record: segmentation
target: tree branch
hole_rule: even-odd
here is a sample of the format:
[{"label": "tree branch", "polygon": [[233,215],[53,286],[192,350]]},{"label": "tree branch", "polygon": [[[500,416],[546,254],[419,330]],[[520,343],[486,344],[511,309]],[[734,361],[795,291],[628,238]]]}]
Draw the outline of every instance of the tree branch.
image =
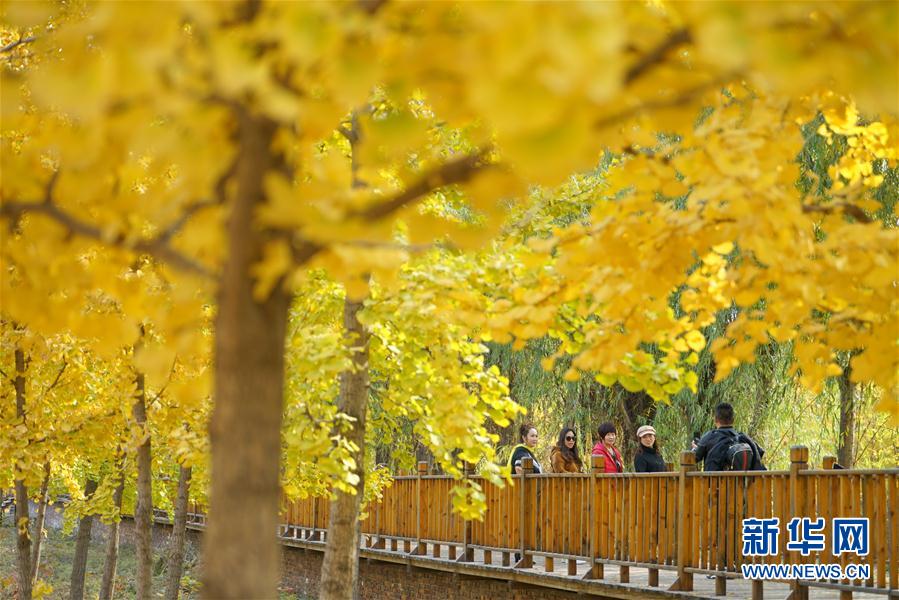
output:
[{"label": "tree branch", "polygon": [[0,375],[1,375],[6,378],[11,385],[15,386],[15,379],[10,377],[1,369],[0,370]]},{"label": "tree branch", "polygon": [[692,42],[691,34],[687,28],[682,28],[674,31],[658,45],[640,58],[635,64],[631,66],[625,74],[624,81],[625,85],[629,85],[642,76],[654,66],[662,63],[669,52],[678,46]]},{"label": "tree branch", "polygon": [[42,401],[46,396],[59,382],[62,376],[66,369],[68,363],[64,360],[63,364],[61,368],[57,374],[54,380],[42,393],[41,397]]},{"label": "tree branch", "polygon": [[813,213],[832,214],[839,210],[862,223],[868,224],[874,222],[860,207],[852,204],[841,202],[824,205],[802,205],[802,212],[808,214]]},{"label": "tree branch", "polygon": [[[0,209],[0,216],[10,218],[14,223],[27,213],[41,214],[55,221],[74,234],[97,240],[113,247],[151,255],[176,268],[208,278],[213,276],[204,266],[180,253],[169,246],[168,241],[183,225],[187,218],[179,218],[156,238],[133,241],[120,234],[111,239],[97,226],[84,221],[65,211],[53,202],[52,195],[58,175],[56,171],[48,182],[44,199],[38,203],[16,202],[4,202]],[[210,203],[203,201],[196,204],[186,210],[188,217]]]},{"label": "tree branch", "polygon": [[688,104],[697,98],[700,94],[717,86],[722,86],[738,77],[740,73],[734,72],[729,72],[710,81],[693,86],[684,90],[676,96],[669,99],[650,101],[640,104],[598,119],[592,123],[595,129],[601,129],[626,120],[644,111],[651,111],[659,109],[680,107]]},{"label": "tree branch", "polygon": [[385,4],[386,4],[387,0],[357,0],[357,5],[365,12],[370,15],[375,15],[380,8]]},{"label": "tree branch", "polygon": [[8,44],[4,46],[0,47],[0,53],[6,53],[11,51],[20,45],[30,43],[36,40],[36,36],[29,36],[24,38],[20,38],[16,41]]},{"label": "tree branch", "polygon": [[66,435],[79,432],[87,426],[91,424],[95,423],[99,420],[103,420],[114,417],[118,414],[118,410],[113,410],[106,413],[98,415],[90,415],[67,431],[55,431],[33,439],[29,440],[28,445],[43,443],[61,435]]},{"label": "tree branch", "polygon": [[441,187],[465,182],[471,178],[475,173],[490,166],[484,160],[491,149],[487,148],[478,152],[470,154],[450,162],[446,163],[426,174],[403,191],[385,201],[347,215],[349,219],[357,218],[372,221],[384,218],[413,203]]},{"label": "tree branch", "polygon": [[147,403],[148,405],[156,403],[160,399],[162,395],[165,391],[173,376],[177,362],[177,355],[172,364],[168,377],[166,381],[158,391],[156,395]]},{"label": "tree branch", "polygon": [[188,205],[183,210],[180,216],[176,219],[155,238],[156,243],[166,244],[183,228],[187,221],[202,209],[218,205],[220,203],[218,199],[213,200],[201,200]]},{"label": "tree branch", "polygon": [[[351,213],[346,216],[347,220],[358,219],[372,221],[384,218],[405,207],[414,203],[438,188],[466,181],[475,173],[490,166],[482,161],[489,152],[489,148],[446,163],[426,174],[419,180],[402,192],[383,202]],[[326,247],[322,244],[305,239],[295,237],[290,245],[295,266],[303,265]],[[360,241],[354,242],[341,242],[352,245],[373,247],[380,242]],[[416,246],[396,246],[416,251]],[[342,135],[352,134],[350,129],[343,128],[348,132]]]},{"label": "tree branch", "polygon": [[361,139],[361,133],[358,118],[357,111],[354,110],[351,115],[348,127],[342,123],[336,130],[347,139],[350,144],[351,149],[350,156],[351,162],[352,188],[356,189],[360,189],[368,186],[367,182],[361,179],[358,174],[359,170],[357,147]]},{"label": "tree branch", "polygon": [[339,242],[339,245],[363,248],[379,248],[401,250],[412,253],[428,251],[437,247],[435,243],[417,244],[405,244],[388,242],[376,240],[353,240],[349,241]]}]

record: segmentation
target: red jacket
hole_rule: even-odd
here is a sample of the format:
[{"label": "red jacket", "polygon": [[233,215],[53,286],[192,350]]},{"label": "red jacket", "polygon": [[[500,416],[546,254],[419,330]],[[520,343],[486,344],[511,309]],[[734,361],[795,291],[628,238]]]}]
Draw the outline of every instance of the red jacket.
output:
[{"label": "red jacket", "polygon": [[610,452],[600,441],[594,447],[592,451],[592,455],[600,455],[605,457],[605,473],[619,473],[623,472],[623,461],[621,456],[617,449],[613,447]]}]

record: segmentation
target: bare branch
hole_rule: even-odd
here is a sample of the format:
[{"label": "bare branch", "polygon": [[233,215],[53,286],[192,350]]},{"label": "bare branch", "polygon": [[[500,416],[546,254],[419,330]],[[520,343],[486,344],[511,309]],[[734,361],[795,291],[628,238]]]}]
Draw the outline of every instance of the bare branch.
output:
[{"label": "bare branch", "polygon": [[80,431],[89,425],[113,417],[118,414],[118,410],[113,410],[106,413],[98,415],[91,415],[87,417],[82,421],[65,431],[55,431],[33,439],[29,440],[28,444],[37,444],[46,442],[60,435],[66,435],[76,433]]},{"label": "bare branch", "polygon": [[152,404],[156,402],[160,399],[162,395],[165,391],[173,376],[176,367],[177,361],[177,357],[174,358],[169,374],[166,381],[158,391],[156,395],[150,400],[148,404]]},{"label": "bare branch", "polygon": [[676,96],[669,99],[650,101],[640,104],[598,119],[593,124],[594,128],[601,129],[624,121],[642,112],[649,112],[655,110],[684,106],[695,100],[700,94],[716,87],[722,86],[740,76],[738,72],[729,72],[707,82],[696,85],[686,89]]},{"label": "bare branch", "polygon": [[21,45],[30,43],[36,40],[36,36],[30,36],[23,38],[21,38],[4,46],[0,47],[0,53],[6,53],[11,51],[17,47]]},{"label": "bare branch", "polygon": [[625,75],[624,80],[625,85],[629,85],[646,73],[654,66],[662,63],[669,52],[680,45],[690,43],[692,39],[689,30],[685,28],[682,28],[674,31],[657,46],[643,56],[633,65],[628,70]]},{"label": "bare branch", "polygon": [[56,376],[54,380],[42,393],[41,397],[42,401],[46,396],[53,388],[57,386],[61,379],[61,378],[67,367],[68,363],[64,360],[63,364]]},{"label": "bare branch", "polygon": [[385,4],[386,4],[387,0],[357,0],[358,6],[365,12],[370,15],[375,15],[380,8]]},{"label": "bare branch", "polygon": [[413,253],[423,252],[437,248],[437,244],[432,243],[420,244],[405,244],[388,242],[377,240],[352,240],[350,241],[341,241],[339,245],[363,248],[377,248],[401,250]]},{"label": "bare branch", "polygon": [[471,178],[474,174],[491,166],[483,161],[489,152],[489,148],[446,163],[426,174],[403,191],[393,197],[362,210],[349,214],[349,218],[357,218],[372,221],[384,218],[413,203],[441,187],[465,182]]},{"label": "bare branch", "polygon": [[849,203],[838,202],[825,205],[802,205],[802,212],[808,214],[813,213],[832,214],[841,210],[844,214],[851,216],[859,222],[867,224],[874,222],[860,207]]},{"label": "bare branch", "polygon": [[[491,166],[483,161],[492,149],[487,148],[442,165],[426,174],[402,192],[384,201],[364,209],[346,215],[348,220],[357,219],[372,221],[385,218],[403,208],[416,202],[428,194],[441,187],[464,182],[477,172]],[[298,266],[306,263],[324,249],[324,245],[310,240],[294,237],[291,246],[294,263]],[[337,130],[353,145],[360,140],[355,111],[349,126],[341,125]],[[359,241],[348,243],[354,245],[372,247],[380,242]],[[413,251],[426,250],[426,247],[406,246],[396,246]],[[364,186],[364,182],[359,182],[354,176],[354,187],[359,183]]]},{"label": "bare branch", "polygon": [[1,369],[0,370],[0,375],[1,375],[6,378],[11,385],[15,386],[15,379],[10,377]]},{"label": "bare branch", "polygon": [[[0,216],[9,218],[15,223],[26,213],[42,214],[62,225],[73,234],[97,240],[114,247],[151,255],[176,268],[208,278],[213,276],[204,266],[173,249],[168,244],[168,239],[178,231],[186,219],[178,219],[157,238],[138,240],[130,240],[121,233],[111,239],[97,226],[84,221],[62,209],[53,202],[52,195],[58,175],[57,171],[49,180],[44,198],[40,203],[17,202],[5,202],[0,208]],[[192,209],[188,209],[188,217],[207,204],[199,201]]]},{"label": "bare branch", "polygon": [[358,176],[359,170],[358,153],[357,149],[358,145],[361,140],[361,132],[359,124],[357,111],[353,111],[350,118],[349,127],[343,124],[338,127],[337,131],[349,141],[351,149],[350,155],[351,161],[352,188],[357,189],[368,187],[367,183]]},{"label": "bare branch", "polygon": [[203,200],[190,204],[184,208],[180,216],[161,232],[155,239],[158,243],[167,244],[184,226],[194,215],[202,209],[218,205],[220,201],[216,200]]}]

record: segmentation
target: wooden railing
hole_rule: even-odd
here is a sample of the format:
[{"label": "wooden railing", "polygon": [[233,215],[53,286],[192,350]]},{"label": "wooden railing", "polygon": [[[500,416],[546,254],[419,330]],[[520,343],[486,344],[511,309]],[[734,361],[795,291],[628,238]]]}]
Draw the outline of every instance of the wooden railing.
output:
[{"label": "wooden railing", "polygon": [[[588,578],[603,579],[606,566],[619,568],[619,582],[628,583],[631,568],[648,569],[650,586],[658,586],[660,569],[677,572],[671,590],[692,591],[694,573],[715,576],[717,593],[725,594],[727,578],[742,578],[742,563],[825,564],[869,564],[871,576],[864,580],[820,581],[792,581],[793,600],[807,599],[809,587],[831,587],[841,591],[841,598],[850,598],[853,591],[884,594],[899,590],[899,469],[867,470],[832,470],[833,459],[826,459],[821,470],[808,470],[808,449],[794,446],[789,471],[737,472],[697,472],[693,453],[683,452],[678,471],[648,474],[604,474],[601,456],[592,456],[592,474],[532,474],[527,460],[524,474],[514,476],[515,486],[497,487],[469,472],[467,476],[482,483],[488,505],[482,521],[465,521],[451,511],[451,488],[455,483],[450,477],[427,474],[427,463],[420,463],[418,476],[398,476],[379,502],[368,507],[362,530],[366,546],[425,556],[444,557],[461,562],[472,561],[475,549],[482,551],[484,563],[525,568],[534,566],[534,557],[542,557],[545,571],[555,571],[557,560],[566,561],[568,574],[577,574],[577,561],[588,561]],[[326,540],[329,506],[327,498],[310,498],[288,504],[279,533],[283,538],[320,542]],[[837,517],[869,517],[870,551],[867,556],[832,556],[831,521]],[[742,519],[779,517],[781,523],[777,556],[745,557],[742,551]],[[793,516],[825,519],[826,550],[805,556],[787,550],[787,524]],[[762,598],[762,581],[752,581],[752,598]],[[204,518],[195,508],[195,521]]]}]

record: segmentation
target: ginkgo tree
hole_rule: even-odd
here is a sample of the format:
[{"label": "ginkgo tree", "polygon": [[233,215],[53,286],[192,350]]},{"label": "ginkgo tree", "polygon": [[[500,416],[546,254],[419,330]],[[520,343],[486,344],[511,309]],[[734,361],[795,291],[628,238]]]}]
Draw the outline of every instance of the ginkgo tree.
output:
[{"label": "ginkgo tree", "polygon": [[[3,6],[6,36],[2,94],[4,262],[15,256],[15,272],[31,281],[11,303],[8,268],[0,281],[8,317],[44,332],[63,330],[81,318],[85,290],[102,289],[123,304],[125,317],[91,335],[116,346],[134,345],[151,293],[123,277],[137,257],[150,255],[162,265],[168,285],[191,306],[215,298],[210,517],[204,560],[205,593],[210,597],[274,596],[278,564],[275,544],[284,381],[284,345],[294,277],[318,257],[357,299],[364,294],[359,282],[399,266],[371,249],[394,243],[394,221],[403,221],[414,244],[444,237],[486,240],[501,202],[531,184],[555,184],[570,173],[593,166],[603,148],[631,156],[620,168],[636,189],[616,203],[602,203],[593,221],[560,231],[551,269],[532,286],[494,306],[491,328],[498,334],[530,338],[551,327],[565,302],[586,293],[581,319],[596,311],[575,365],[661,386],[661,394],[703,339],[697,331],[711,311],[754,281],[723,268],[723,257],[744,249],[765,262],[764,244],[745,240],[754,212],[733,208],[756,197],[788,211],[777,234],[793,229],[806,235],[809,218],[841,219],[856,198],[808,210],[790,193],[789,161],[795,149],[782,135],[797,99],[830,88],[840,96],[854,95],[862,114],[878,113],[888,129],[896,95],[895,3],[732,3],[440,4],[361,1],[357,3],[225,3],[87,4],[59,19],[53,3],[9,2]],[[352,167],[341,157],[322,163],[311,158],[347,115],[367,104],[375,87],[399,103],[417,99],[457,129],[465,126],[469,147],[450,154],[417,133],[414,121],[364,132],[373,149],[357,175],[371,184],[354,188]],[[420,205],[433,191],[461,185],[467,208],[486,217],[481,229],[436,220]],[[697,259],[703,262],[686,283],[696,293],[686,321],[667,315],[662,299]],[[684,215],[652,205],[654,192],[681,191],[689,184],[692,202]],[[192,332],[167,327],[164,316],[154,322],[171,347],[191,346]],[[715,110],[709,135],[689,135],[699,107]],[[670,270],[646,260],[652,246],[679,250]],[[789,286],[812,289],[822,278],[788,270]],[[676,152],[656,147],[659,131],[680,133]],[[663,363],[637,352],[644,339],[663,347]],[[860,313],[862,326],[876,331],[889,317]],[[57,293],[52,310],[38,309],[48,296],[27,293],[49,287]],[[780,310],[784,328],[800,326],[801,318]],[[719,107],[722,87],[742,101]],[[644,376],[662,364],[662,381]],[[48,270],[51,264],[71,264],[71,272]],[[817,349],[810,364],[827,366]],[[395,181],[378,183],[385,167]],[[81,260],[102,251],[105,260]],[[776,259],[786,244],[773,244]],[[630,295],[623,278],[634,277]]]},{"label": "ginkgo tree", "polygon": [[[576,355],[573,368],[598,372],[603,383],[619,381],[629,389],[645,389],[658,400],[678,391],[684,382],[695,388],[695,374],[677,372],[676,365],[681,358],[693,363],[706,342],[698,329],[714,322],[716,312],[735,303],[745,309],[714,344],[718,381],[740,363],[754,360],[755,348],[770,341],[792,341],[800,383],[818,392],[827,377],[841,374],[835,352],[862,349],[853,359],[853,378],[877,383],[886,391],[880,407],[898,416],[896,345],[897,308],[894,287],[899,231],[872,216],[883,207],[873,193],[883,182],[883,172],[896,166],[896,150],[889,145],[887,125],[879,121],[862,123],[853,103],[832,96],[797,107],[794,115],[786,104],[727,94],[696,130],[687,129],[680,140],[635,151],[610,172],[605,198],[598,199],[587,221],[562,228],[540,246],[548,246],[546,274],[539,280],[523,282],[519,295],[524,302],[495,304],[491,325],[503,334],[527,338],[544,333],[574,298],[579,312],[600,317],[585,324],[585,341],[560,348]],[[809,105],[823,109],[822,133],[841,132],[851,149],[834,167],[833,198],[804,200],[797,186],[799,167],[795,159],[804,142],[799,128],[813,117]],[[644,350],[634,350],[638,341],[653,341],[665,356],[660,360]],[[794,132],[793,146],[782,140],[785,119]],[[669,304],[673,293],[679,292],[680,318]],[[655,334],[648,339],[642,331],[647,321],[656,324]],[[682,207],[665,198],[687,196]],[[650,368],[658,359],[665,368],[662,373]],[[609,257],[600,263],[589,264],[598,255]]]}]

